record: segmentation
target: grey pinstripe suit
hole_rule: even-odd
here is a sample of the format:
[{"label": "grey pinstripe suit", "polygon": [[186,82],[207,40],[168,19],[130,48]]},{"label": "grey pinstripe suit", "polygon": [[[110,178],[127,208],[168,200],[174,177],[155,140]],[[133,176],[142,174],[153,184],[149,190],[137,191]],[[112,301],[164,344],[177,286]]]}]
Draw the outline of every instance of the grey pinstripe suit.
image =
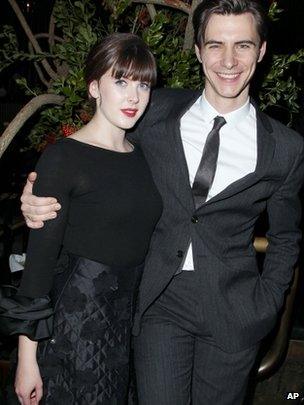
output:
[{"label": "grey pinstripe suit", "polygon": [[[273,327],[284,299],[284,293],[288,287],[299,250],[300,231],[299,226],[301,209],[298,193],[303,180],[304,169],[303,160],[303,140],[298,134],[272,119],[257,109],[257,137],[258,147],[257,166],[254,172],[237,181],[195,210],[189,180],[179,129],[179,119],[202,93],[188,90],[163,89],[154,92],[149,109],[135,134],[140,143],[151,168],[154,179],[163,199],[164,211],[152,237],[139,295],[133,334],[139,335],[142,316],[168,286],[181,262],[183,252],[186,252],[190,239],[193,245],[194,266],[201,278],[199,299],[210,331],[215,342],[223,351],[232,353],[246,349],[258,343]],[[266,208],[269,220],[268,239],[269,243],[262,275],[258,272],[254,248],[252,243],[254,227],[259,216]],[[199,221],[190,221],[194,215]]]}]

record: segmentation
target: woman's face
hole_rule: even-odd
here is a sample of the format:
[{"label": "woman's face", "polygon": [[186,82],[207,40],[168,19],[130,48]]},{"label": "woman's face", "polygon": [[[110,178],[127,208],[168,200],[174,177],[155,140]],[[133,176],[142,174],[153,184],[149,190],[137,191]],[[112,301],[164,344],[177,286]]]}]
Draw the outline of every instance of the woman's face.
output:
[{"label": "woman's face", "polygon": [[108,125],[124,130],[132,128],[143,113],[149,101],[150,93],[150,84],[148,83],[137,81],[127,78],[115,79],[111,74],[111,70],[108,70],[101,78],[99,81],[96,80],[90,83],[89,89],[90,95],[96,99],[96,113],[101,115],[105,120]]}]

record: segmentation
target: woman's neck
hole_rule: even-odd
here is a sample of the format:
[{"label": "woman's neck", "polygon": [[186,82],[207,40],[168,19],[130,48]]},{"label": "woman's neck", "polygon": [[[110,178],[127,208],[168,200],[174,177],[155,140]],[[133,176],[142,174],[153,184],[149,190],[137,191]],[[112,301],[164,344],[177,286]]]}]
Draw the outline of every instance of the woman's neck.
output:
[{"label": "woman's neck", "polygon": [[109,125],[101,119],[95,114],[89,123],[83,127],[70,137],[89,144],[107,149],[116,151],[121,152],[129,152],[133,150],[133,146],[125,137],[125,130],[115,127]]}]

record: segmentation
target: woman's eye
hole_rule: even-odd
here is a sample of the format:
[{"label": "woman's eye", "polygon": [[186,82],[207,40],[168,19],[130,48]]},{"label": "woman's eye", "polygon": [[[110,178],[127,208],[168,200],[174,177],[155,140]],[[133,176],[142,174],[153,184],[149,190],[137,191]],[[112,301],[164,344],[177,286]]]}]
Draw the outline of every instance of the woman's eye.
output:
[{"label": "woman's eye", "polygon": [[150,88],[150,84],[149,83],[141,82],[140,85],[141,88],[145,90],[149,90]]},{"label": "woman's eye", "polygon": [[127,83],[126,81],[122,79],[119,79],[115,81],[115,85],[116,84],[120,86],[124,86],[128,84]]}]

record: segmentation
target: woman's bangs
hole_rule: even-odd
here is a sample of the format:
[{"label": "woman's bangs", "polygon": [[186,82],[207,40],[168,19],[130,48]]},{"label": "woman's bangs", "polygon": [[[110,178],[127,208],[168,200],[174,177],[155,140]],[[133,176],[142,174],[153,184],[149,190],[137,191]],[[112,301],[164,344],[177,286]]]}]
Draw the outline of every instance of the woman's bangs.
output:
[{"label": "woman's bangs", "polygon": [[131,79],[137,81],[151,83],[153,86],[156,82],[156,68],[155,63],[151,56],[147,54],[143,54],[139,59],[139,57],[133,58],[135,57],[119,58],[114,65],[112,71],[112,76],[118,79],[123,77]]}]

